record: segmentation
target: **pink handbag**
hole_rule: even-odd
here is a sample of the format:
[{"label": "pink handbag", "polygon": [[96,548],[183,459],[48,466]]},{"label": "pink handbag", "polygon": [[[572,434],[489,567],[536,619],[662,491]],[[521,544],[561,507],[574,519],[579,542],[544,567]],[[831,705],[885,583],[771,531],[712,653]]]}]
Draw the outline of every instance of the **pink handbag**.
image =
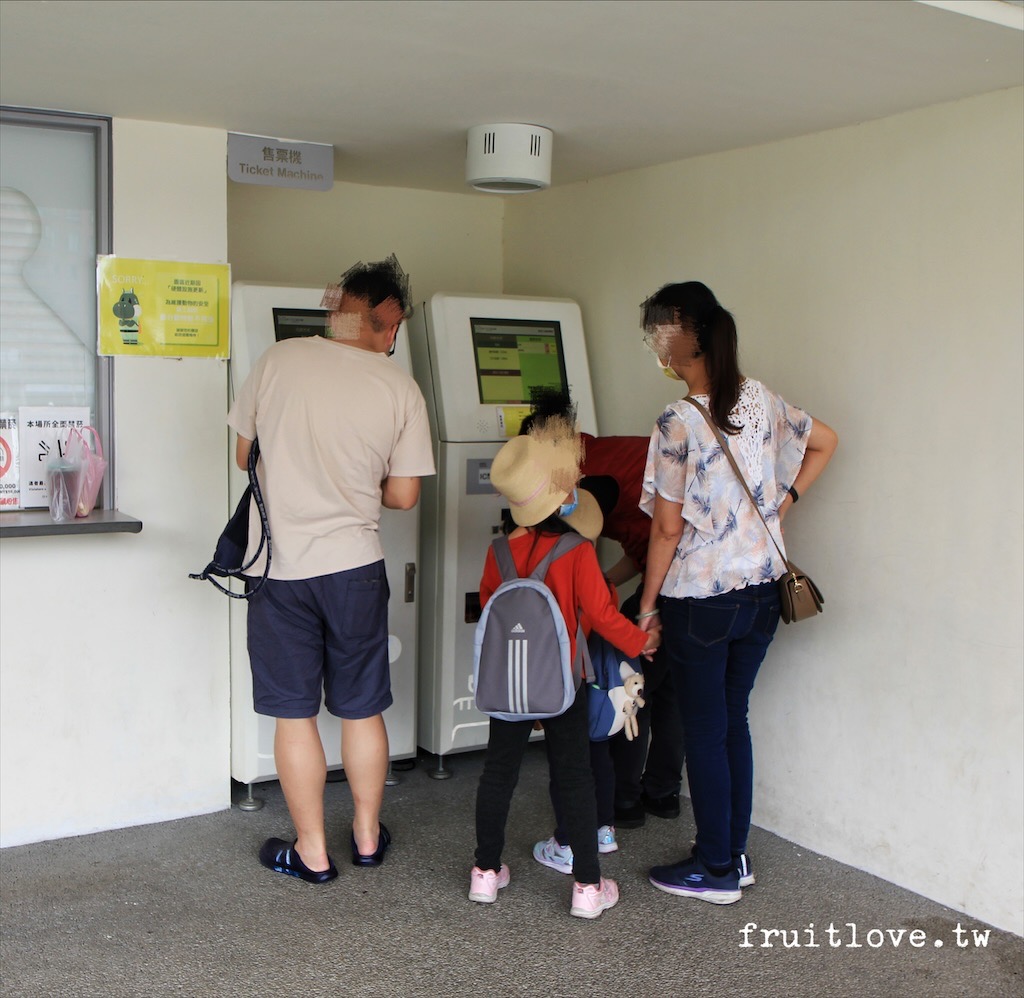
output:
[{"label": "pink handbag", "polygon": [[[98,433],[94,427],[87,426],[80,430],[75,428],[70,432],[65,449],[65,455],[68,460],[81,465],[80,485],[76,508],[76,517],[87,517],[95,506],[107,464],[103,454],[102,442]],[[86,432],[91,433],[95,449],[91,448],[85,436]]]}]

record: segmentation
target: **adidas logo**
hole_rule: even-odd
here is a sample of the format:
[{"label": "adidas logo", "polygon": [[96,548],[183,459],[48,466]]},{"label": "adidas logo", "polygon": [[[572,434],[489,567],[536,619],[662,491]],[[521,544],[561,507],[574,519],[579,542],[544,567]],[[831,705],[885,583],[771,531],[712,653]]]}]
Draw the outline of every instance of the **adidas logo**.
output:
[{"label": "adidas logo", "polygon": [[525,629],[521,623],[517,623],[511,630],[510,633],[515,634],[525,634]]}]

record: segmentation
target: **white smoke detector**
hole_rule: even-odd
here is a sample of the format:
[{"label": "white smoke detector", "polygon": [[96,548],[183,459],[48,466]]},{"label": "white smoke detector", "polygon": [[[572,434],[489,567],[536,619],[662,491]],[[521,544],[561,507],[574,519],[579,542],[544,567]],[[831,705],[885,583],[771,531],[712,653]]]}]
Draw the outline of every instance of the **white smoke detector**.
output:
[{"label": "white smoke detector", "polygon": [[501,123],[474,126],[468,130],[466,166],[466,182],[478,191],[503,194],[522,193],[550,187],[553,134],[550,129],[529,124]]}]

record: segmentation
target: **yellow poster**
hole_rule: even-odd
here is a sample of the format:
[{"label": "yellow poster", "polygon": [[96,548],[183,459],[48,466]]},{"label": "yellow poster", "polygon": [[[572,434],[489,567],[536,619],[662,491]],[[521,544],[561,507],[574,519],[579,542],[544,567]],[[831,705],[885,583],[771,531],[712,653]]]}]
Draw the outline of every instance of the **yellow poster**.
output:
[{"label": "yellow poster", "polygon": [[131,259],[111,255],[98,257],[97,268],[99,355],[229,358],[229,317],[230,265]]}]

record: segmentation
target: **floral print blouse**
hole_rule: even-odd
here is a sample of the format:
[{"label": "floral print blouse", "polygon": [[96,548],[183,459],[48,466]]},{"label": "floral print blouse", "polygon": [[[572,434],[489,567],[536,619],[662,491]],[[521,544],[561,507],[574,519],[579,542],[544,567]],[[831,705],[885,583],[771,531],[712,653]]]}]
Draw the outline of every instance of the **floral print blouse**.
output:
[{"label": "floral print blouse", "polygon": [[[682,506],[683,533],[661,590],[662,596],[703,598],[778,579],[785,572],[785,564],[705,419],[697,409],[683,399],[669,405],[656,422],[649,444],[640,508],[653,517],[655,494]],[[738,435],[725,435],[730,448],[779,546],[785,551],[777,511],[799,471],[813,420],[806,412],[791,405],[758,381],[748,378],[742,382],[738,401],[730,415],[730,423],[744,427]],[[694,395],[695,399],[707,408],[708,396]]]}]

